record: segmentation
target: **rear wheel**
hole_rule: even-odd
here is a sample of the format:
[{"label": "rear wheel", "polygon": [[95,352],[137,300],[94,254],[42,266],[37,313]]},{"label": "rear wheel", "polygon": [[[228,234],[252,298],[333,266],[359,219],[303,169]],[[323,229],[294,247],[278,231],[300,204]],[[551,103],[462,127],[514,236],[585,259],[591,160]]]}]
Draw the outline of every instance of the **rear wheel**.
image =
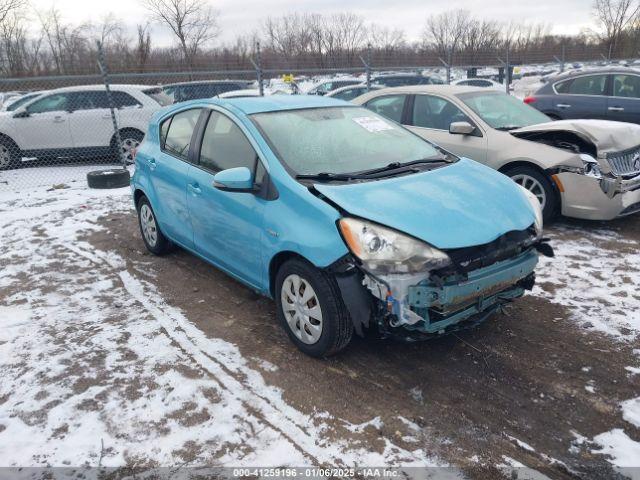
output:
[{"label": "rear wheel", "polygon": [[559,199],[557,193],[553,186],[549,177],[536,169],[532,167],[524,166],[518,166],[507,170],[504,173],[517,183],[532,193],[540,202],[545,222],[550,221],[556,215]]},{"label": "rear wheel", "polygon": [[353,325],[344,305],[335,279],[327,273],[300,259],[292,259],[282,265],[276,276],[276,298],[278,319],[294,344],[305,354],[315,357],[325,357],[338,353],[349,344],[353,333]]},{"label": "rear wheel", "polygon": [[8,139],[1,138],[0,141],[0,170],[6,170],[16,168],[20,165],[20,160],[21,156],[19,148],[13,142]]},{"label": "rear wheel", "polygon": [[143,195],[139,200],[137,206],[139,225],[143,240],[147,249],[152,253],[156,255],[161,255],[169,251],[171,244],[169,240],[163,234],[159,227],[153,210],[147,198]]}]

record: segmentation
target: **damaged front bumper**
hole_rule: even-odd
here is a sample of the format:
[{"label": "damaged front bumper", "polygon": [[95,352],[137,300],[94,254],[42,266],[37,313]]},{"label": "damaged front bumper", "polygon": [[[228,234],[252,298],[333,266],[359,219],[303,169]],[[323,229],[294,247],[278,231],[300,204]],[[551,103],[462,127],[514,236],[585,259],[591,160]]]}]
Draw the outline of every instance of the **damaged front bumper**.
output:
[{"label": "damaged front bumper", "polygon": [[[538,260],[538,252],[532,248],[517,256],[464,274],[456,273],[441,278],[427,273],[376,276],[366,272],[357,276],[358,280],[348,280],[347,276],[337,277],[345,304],[349,310],[357,333],[362,334],[362,326],[368,326],[368,319],[373,317],[384,334],[408,338],[441,335],[461,328],[463,324],[476,324],[485,319],[502,305],[523,295],[526,289],[532,289],[535,279],[534,270]],[[371,305],[371,295],[378,299],[377,308]],[[369,290],[363,294],[362,283]]]},{"label": "damaged front bumper", "polygon": [[576,173],[564,171],[554,175],[562,186],[562,214],[571,217],[592,220],[610,220],[635,213],[640,212],[640,175],[630,178],[617,177],[606,175],[599,179],[594,177]]}]

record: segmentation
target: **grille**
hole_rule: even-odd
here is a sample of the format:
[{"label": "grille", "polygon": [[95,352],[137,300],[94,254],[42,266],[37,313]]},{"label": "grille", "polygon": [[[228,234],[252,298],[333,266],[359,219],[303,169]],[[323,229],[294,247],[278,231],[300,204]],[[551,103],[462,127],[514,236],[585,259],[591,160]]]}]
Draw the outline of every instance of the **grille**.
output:
[{"label": "grille", "polygon": [[617,175],[632,175],[640,173],[640,146],[620,152],[613,153],[606,156],[613,173]]}]

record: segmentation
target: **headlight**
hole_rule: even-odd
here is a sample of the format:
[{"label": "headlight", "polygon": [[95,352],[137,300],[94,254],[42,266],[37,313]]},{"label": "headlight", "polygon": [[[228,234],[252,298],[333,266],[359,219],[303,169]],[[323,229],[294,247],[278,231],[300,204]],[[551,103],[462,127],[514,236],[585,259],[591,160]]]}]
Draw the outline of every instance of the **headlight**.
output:
[{"label": "headlight", "polygon": [[543,230],[543,217],[542,208],[540,202],[536,196],[531,192],[525,188],[519,185],[522,190],[525,194],[535,213],[535,226],[536,234],[537,238],[541,238]]},{"label": "headlight", "polygon": [[598,161],[590,155],[586,154],[581,154],[580,159],[582,160],[584,168],[584,175],[590,176],[598,179],[602,179],[602,173]]},{"label": "headlight", "polygon": [[362,261],[368,269],[374,272],[387,273],[406,273],[437,269],[449,265],[451,261],[447,254],[423,242],[389,228],[384,227],[371,222],[353,218],[342,218],[339,222],[339,227],[344,239],[352,253]]}]

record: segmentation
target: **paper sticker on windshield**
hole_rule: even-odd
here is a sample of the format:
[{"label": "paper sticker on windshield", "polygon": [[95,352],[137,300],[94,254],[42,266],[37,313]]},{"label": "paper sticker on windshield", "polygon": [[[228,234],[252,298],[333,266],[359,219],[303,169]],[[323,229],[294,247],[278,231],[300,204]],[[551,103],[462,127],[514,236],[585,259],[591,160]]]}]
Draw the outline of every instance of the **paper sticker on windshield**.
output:
[{"label": "paper sticker on windshield", "polygon": [[373,117],[357,117],[352,120],[370,132],[378,132],[392,130],[395,128],[392,125],[381,119]]}]

